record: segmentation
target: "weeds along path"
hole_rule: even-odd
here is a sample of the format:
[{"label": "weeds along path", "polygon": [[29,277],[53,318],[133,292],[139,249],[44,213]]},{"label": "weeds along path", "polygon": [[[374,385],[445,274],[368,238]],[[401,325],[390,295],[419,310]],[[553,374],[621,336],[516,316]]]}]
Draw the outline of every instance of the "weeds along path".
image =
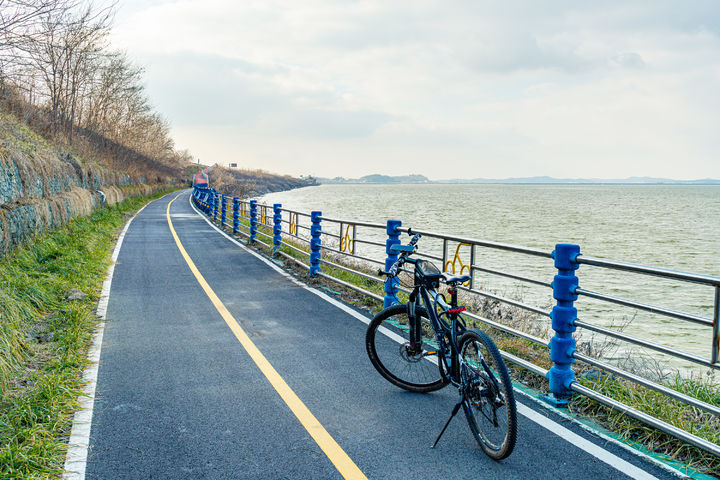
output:
[{"label": "weeds along path", "polygon": [[100,289],[104,279],[118,232],[128,217],[154,197],[134,197],[109,207],[98,209],[88,217],[77,218],[51,232],[36,235],[26,244],[15,248],[0,260],[0,478],[43,478],[60,475],[65,459],[65,449],[73,412],[77,405],[89,342],[97,323],[96,311]]},{"label": "weeds along path", "polygon": [[578,427],[522,398],[518,446],[511,457],[499,463],[488,459],[477,446],[463,418],[454,419],[437,449],[429,448],[457,399],[449,388],[427,396],[398,390],[380,377],[369,362],[364,348],[365,324],[352,308],[333,303],[219,232],[192,209],[185,191],[173,202],[173,195],[151,203],[131,224],[118,258],[109,299],[85,478],[404,478],[431,471],[443,478],[466,478],[471,471],[485,478],[675,478],[670,473],[615,445],[605,445]]}]

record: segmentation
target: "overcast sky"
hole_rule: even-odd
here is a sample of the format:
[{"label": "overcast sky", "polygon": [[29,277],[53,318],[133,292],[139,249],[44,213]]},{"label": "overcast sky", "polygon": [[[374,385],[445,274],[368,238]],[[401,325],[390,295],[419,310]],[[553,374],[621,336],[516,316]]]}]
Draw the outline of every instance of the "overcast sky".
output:
[{"label": "overcast sky", "polygon": [[187,148],[204,163],[231,163],[280,173],[354,177],[375,173],[394,175],[420,173],[432,178],[498,178],[533,176],[622,178],[630,176],[651,176],[684,179],[720,177],[720,1],[452,1],[212,0],[194,1],[120,0],[112,42],[146,68],[147,88],[154,106],[170,120],[178,147]]}]

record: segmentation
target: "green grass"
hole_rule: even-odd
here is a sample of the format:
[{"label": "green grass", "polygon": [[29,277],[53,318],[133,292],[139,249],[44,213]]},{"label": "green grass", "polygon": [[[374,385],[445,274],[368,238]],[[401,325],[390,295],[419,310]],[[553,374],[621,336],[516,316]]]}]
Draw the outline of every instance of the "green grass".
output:
[{"label": "green grass", "polygon": [[[151,197],[133,197],[113,206],[98,210],[88,217],[76,219],[52,232],[40,235],[25,245],[17,248],[0,260],[0,478],[57,478],[62,472],[67,438],[82,385],[82,373],[87,364],[87,351],[98,319],[95,314],[101,288],[120,227],[127,221],[128,216],[150,200],[168,192],[159,192]],[[75,287],[88,295],[82,300],[66,301],[66,293]]]},{"label": "green grass", "polygon": [[[664,395],[610,375],[605,375],[594,381],[579,379],[580,383],[597,391],[713,443],[720,444],[720,419],[714,415],[672,399]],[[652,452],[663,453],[666,457],[713,476],[720,477],[720,458],[689,445],[667,434],[652,428],[617,411],[604,406],[577,394],[573,398],[569,407],[573,411],[594,419],[610,430],[620,433],[622,438],[632,443],[640,443]],[[688,378],[677,376],[668,386],[712,405],[720,405],[720,388],[709,380],[696,377]]]}]

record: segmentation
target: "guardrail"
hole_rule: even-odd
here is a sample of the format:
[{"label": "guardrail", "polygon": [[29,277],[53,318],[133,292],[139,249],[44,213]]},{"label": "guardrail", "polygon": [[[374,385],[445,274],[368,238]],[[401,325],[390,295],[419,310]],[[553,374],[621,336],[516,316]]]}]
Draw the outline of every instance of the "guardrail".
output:
[{"label": "guardrail", "polygon": [[[461,289],[468,295],[489,299],[550,319],[554,335],[550,341],[471,312],[466,312],[468,317],[507,334],[526,340],[549,351],[553,365],[549,370],[507,352],[500,351],[506,361],[549,379],[549,393],[542,398],[558,408],[564,406],[573,392],[579,393],[706,451],[720,456],[719,446],[586,387],[576,381],[573,363],[577,360],[720,417],[720,408],[641,376],[577,351],[573,334],[578,328],[608,336],[622,342],[643,347],[714,370],[720,370],[720,277],[696,274],[585,256],[577,245],[559,243],[552,252],[531,248],[450,235],[412,228],[437,244],[433,246],[425,242],[419,256],[442,263],[444,271],[469,274],[471,278]],[[386,281],[367,273],[368,266],[389,268],[397,257],[390,250],[391,244],[400,243],[399,234],[409,231],[396,219],[383,224],[330,218],[317,211],[306,213],[283,208],[281,204],[264,205],[233,198],[233,225],[227,224],[227,199],[211,189],[195,187],[192,201],[202,211],[236,233],[247,238],[250,243],[258,243],[272,250],[273,256],[279,255],[307,270],[310,276],[325,278],[379,301],[386,306],[399,302],[399,291],[410,291],[400,285],[396,279]],[[714,289],[712,319],[581,288],[576,273],[581,265],[709,286]],[[708,358],[656,343],[609,328],[586,322],[579,318],[576,303],[581,296],[707,327],[709,331]],[[510,252],[551,262],[557,273],[550,281],[487,267],[478,261],[480,250]],[[501,277],[547,289],[555,303],[551,311],[482,289],[476,284],[477,273]],[[384,296],[325,273],[322,266],[344,271],[383,286]],[[307,263],[281,250],[282,246],[307,259]],[[271,228],[272,236],[259,227]],[[345,262],[330,259],[346,258]]]}]

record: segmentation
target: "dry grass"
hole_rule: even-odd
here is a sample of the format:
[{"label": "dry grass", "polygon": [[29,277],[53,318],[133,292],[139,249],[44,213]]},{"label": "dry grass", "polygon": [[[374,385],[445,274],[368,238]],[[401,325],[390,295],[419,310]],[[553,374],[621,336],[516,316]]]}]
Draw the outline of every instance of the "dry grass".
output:
[{"label": "dry grass", "polygon": [[167,188],[166,184],[144,183],[140,177],[134,178],[127,173],[113,170],[98,160],[90,161],[70,153],[64,153],[50,144],[10,114],[0,110],[0,255],[40,232],[66,224],[71,218],[88,215],[104,202],[108,205],[116,204],[130,195],[147,195],[160,188]]},{"label": "dry grass", "polygon": [[[68,138],[66,130],[58,130],[51,120],[50,112],[45,108],[28,103],[23,96],[7,84],[0,88],[0,114],[6,117],[0,121],[0,138],[10,139],[12,144],[18,139],[23,139],[23,133],[34,137],[42,136],[44,145],[55,152],[55,156],[87,171],[89,179],[102,178],[103,184],[172,183],[181,183],[187,181],[184,171],[192,157],[188,152],[165,149],[161,154],[151,157],[98,133],[78,126],[74,128],[72,138]],[[35,145],[30,145],[25,151],[30,155],[34,155]],[[172,140],[168,138],[163,140],[172,145]],[[160,141],[156,137],[147,141]],[[7,129],[8,124],[13,128]],[[36,142],[32,138],[31,144]]]},{"label": "dry grass", "polygon": [[254,195],[256,191],[255,187],[256,183],[254,176],[248,174],[246,179],[238,179],[231,170],[219,166],[215,166],[210,173],[212,177],[213,186],[219,193],[244,199]]}]

